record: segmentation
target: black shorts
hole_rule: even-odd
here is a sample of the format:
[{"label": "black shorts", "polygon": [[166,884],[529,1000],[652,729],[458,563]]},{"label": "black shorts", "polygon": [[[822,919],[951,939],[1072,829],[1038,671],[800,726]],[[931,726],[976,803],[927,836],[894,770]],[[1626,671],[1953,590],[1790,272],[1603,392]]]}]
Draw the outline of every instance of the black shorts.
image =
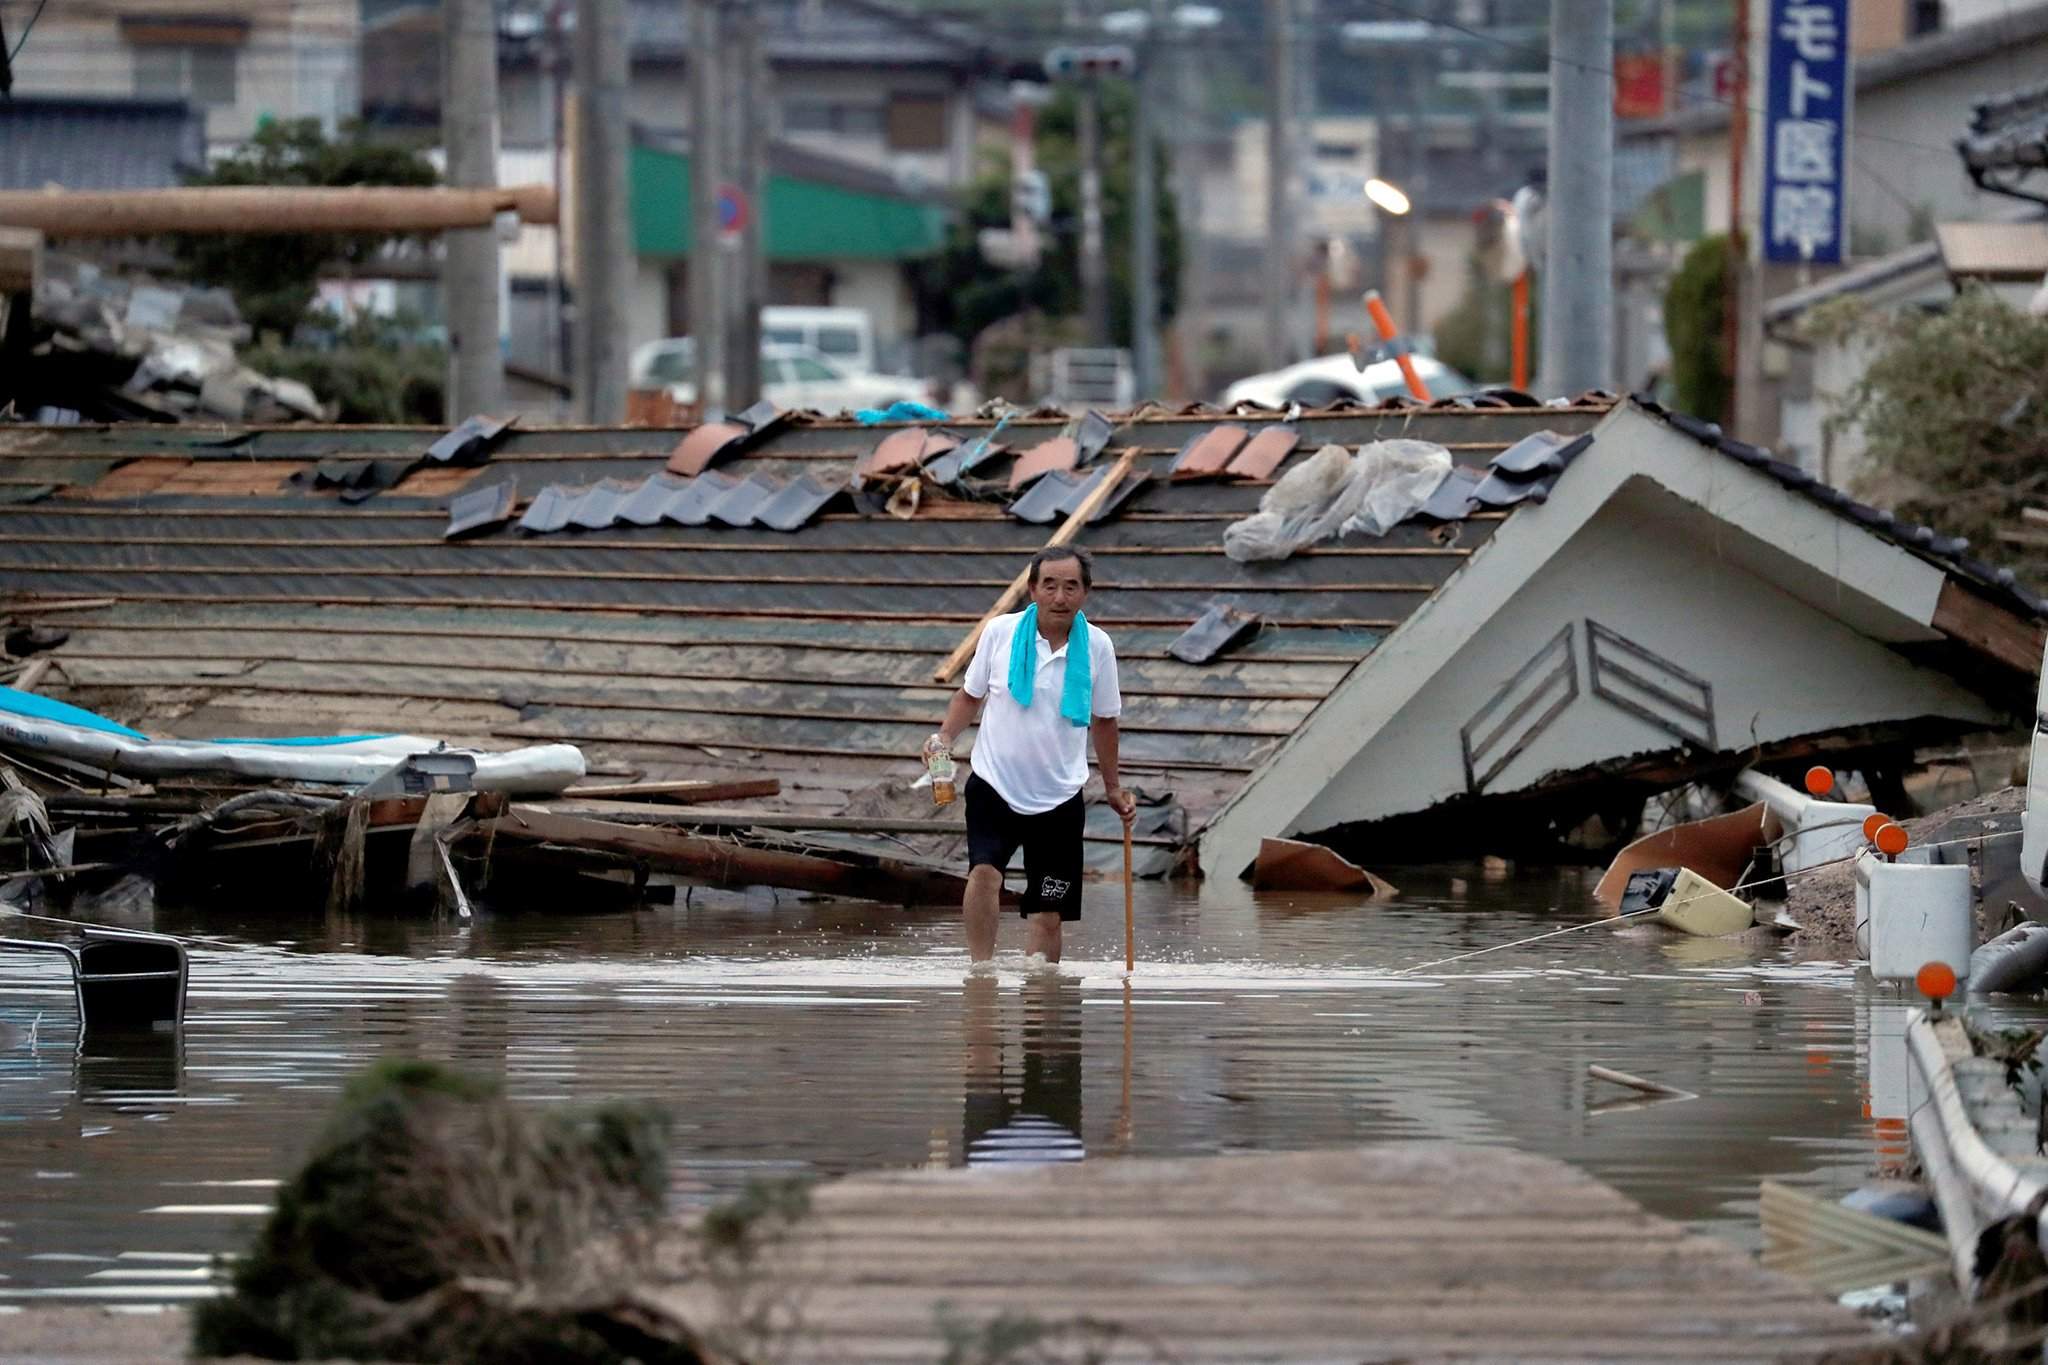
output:
[{"label": "black shorts", "polygon": [[1081,918],[1083,856],[1084,802],[1080,793],[1046,813],[1021,814],[1012,809],[989,783],[971,774],[965,787],[965,807],[970,867],[985,865],[1004,871],[1021,845],[1027,884],[1019,910],[1022,915],[1056,911],[1064,922]]}]

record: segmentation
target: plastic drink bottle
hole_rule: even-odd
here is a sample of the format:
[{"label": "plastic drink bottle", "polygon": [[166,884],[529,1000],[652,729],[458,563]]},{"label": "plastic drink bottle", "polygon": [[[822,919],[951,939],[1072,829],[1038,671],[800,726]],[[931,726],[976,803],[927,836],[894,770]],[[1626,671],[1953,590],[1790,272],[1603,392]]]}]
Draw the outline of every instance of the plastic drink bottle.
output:
[{"label": "plastic drink bottle", "polygon": [[956,796],[956,771],[954,759],[949,749],[944,747],[934,747],[927,752],[927,765],[931,780],[932,797],[935,806],[943,806],[952,803]]}]

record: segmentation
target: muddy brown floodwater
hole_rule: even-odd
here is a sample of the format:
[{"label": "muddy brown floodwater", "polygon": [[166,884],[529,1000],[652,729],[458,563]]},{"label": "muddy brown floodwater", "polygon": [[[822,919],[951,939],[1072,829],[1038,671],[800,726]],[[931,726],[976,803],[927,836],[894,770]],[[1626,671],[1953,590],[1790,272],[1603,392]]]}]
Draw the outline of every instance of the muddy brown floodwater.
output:
[{"label": "muddy brown floodwater", "polygon": [[[1881,1155],[1866,1109],[1865,1039],[1880,993],[1845,963],[1800,960],[1797,950],[1594,930],[1410,975],[1397,969],[1594,917],[1588,876],[1542,871],[1489,883],[1474,868],[1404,870],[1394,903],[1255,893],[1237,885],[1139,887],[1139,970],[1125,1027],[1120,888],[1095,885],[1059,978],[1024,972],[1013,918],[998,979],[968,987],[957,923],[943,914],[726,895],[633,914],[483,918],[471,925],[361,919],[341,925],[252,906],[157,910],[147,927],[220,941],[196,950],[182,1045],[82,1055],[66,977],[40,958],[0,957],[0,1306],[43,1300],[165,1302],[213,1292],[208,1257],[244,1244],[342,1083],[377,1056],[416,1054],[503,1078],[513,1096],[536,1101],[652,1096],[677,1112],[676,1202],[704,1202],[762,1175],[822,1175],[918,1165],[1284,1150],[1410,1138],[1504,1144],[1573,1161],[1659,1212],[1755,1247],[1758,1181],[1769,1177],[1830,1198],[1860,1185]],[[1585,1075],[1595,1061],[1699,1093],[1698,1100],[1644,1106]]]}]

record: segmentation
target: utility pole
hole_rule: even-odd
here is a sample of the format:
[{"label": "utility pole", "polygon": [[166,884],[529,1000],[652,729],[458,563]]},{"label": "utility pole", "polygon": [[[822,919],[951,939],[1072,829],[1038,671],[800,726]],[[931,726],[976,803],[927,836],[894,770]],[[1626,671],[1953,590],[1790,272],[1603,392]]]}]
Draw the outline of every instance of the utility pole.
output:
[{"label": "utility pole", "polygon": [[575,52],[579,107],[576,179],[576,390],[579,415],[589,423],[623,421],[628,383],[628,298],[634,262],[630,223],[626,94],[630,73],[625,0],[579,0]]},{"label": "utility pole", "polygon": [[721,78],[723,26],[719,0],[685,0],[690,8],[690,340],[696,343],[696,404],[700,410],[725,409],[725,280],[719,266],[719,182],[725,178],[725,92]]},{"label": "utility pole", "polygon": [[1103,227],[1100,132],[1100,89],[1094,76],[1084,81],[1078,93],[1078,128],[1082,230],[1080,269],[1089,344],[1097,348],[1110,345],[1107,278]]},{"label": "utility pole", "polygon": [[1149,19],[1139,54],[1135,76],[1132,130],[1132,352],[1136,391],[1141,402],[1160,397],[1158,251],[1154,134],[1150,109],[1157,88],[1154,74],[1161,48],[1162,30],[1167,21],[1165,0],[1152,0]]},{"label": "utility pole", "polygon": [[1202,149],[1208,130],[1206,91],[1201,79],[1199,49],[1191,34],[1176,32],[1179,96],[1175,127],[1174,165],[1181,260],[1178,319],[1182,370],[1190,396],[1199,398],[1207,395],[1207,375],[1203,357],[1206,344],[1206,246],[1203,229]]},{"label": "utility pole", "polygon": [[1295,284],[1294,224],[1292,218],[1292,191],[1296,173],[1293,128],[1296,115],[1294,37],[1294,0],[1267,0],[1267,197],[1264,298],[1267,366],[1275,370],[1295,360],[1290,336]]},{"label": "utility pole", "polygon": [[[502,406],[502,359],[499,342],[499,260],[496,227],[451,230],[444,235],[442,290],[449,353],[445,417],[452,423],[472,414],[493,412]],[[455,187],[484,188],[496,186],[498,153],[496,28],[492,0],[444,0],[442,119],[447,183]]]},{"label": "utility pole", "polygon": [[1435,47],[1427,40],[1408,62],[1407,83],[1408,107],[1408,157],[1407,178],[1401,187],[1409,198],[1409,211],[1399,219],[1404,250],[1401,266],[1404,285],[1403,314],[1397,321],[1407,333],[1426,330],[1422,312],[1422,277],[1416,266],[1423,259],[1424,203],[1428,186],[1429,142],[1426,121],[1425,80],[1435,72]]},{"label": "utility pole", "polygon": [[[548,13],[547,67],[550,79],[550,126],[551,184],[560,200],[566,200],[567,182],[565,171],[567,159],[566,134],[567,98],[571,64],[565,18],[567,0],[551,0]],[[548,352],[553,373],[567,378],[570,374],[572,352],[565,234],[561,220],[551,229],[553,278],[550,292]]]},{"label": "utility pole", "polygon": [[726,314],[722,273],[716,260],[720,230],[717,207],[717,187],[723,178],[725,108],[721,80],[721,15],[717,0],[686,0],[690,7],[689,74],[691,110],[690,141],[690,245],[688,257],[689,325],[695,348],[696,389],[700,410],[725,407],[725,369],[723,359]]},{"label": "utility pole", "polygon": [[1550,111],[1548,159],[1548,279],[1544,287],[1542,327],[1543,394],[1568,395],[1613,385],[1612,235],[1613,133],[1613,0],[1551,0]]},{"label": "utility pole", "polygon": [[761,397],[761,311],[766,301],[767,280],[762,217],[767,136],[771,105],[755,4],[748,0],[726,4],[721,21],[724,42],[720,61],[732,81],[733,97],[729,105],[740,114],[725,127],[730,184],[740,192],[740,214],[737,231],[724,231],[718,244],[719,273],[725,277],[725,403],[731,409],[743,409]]}]

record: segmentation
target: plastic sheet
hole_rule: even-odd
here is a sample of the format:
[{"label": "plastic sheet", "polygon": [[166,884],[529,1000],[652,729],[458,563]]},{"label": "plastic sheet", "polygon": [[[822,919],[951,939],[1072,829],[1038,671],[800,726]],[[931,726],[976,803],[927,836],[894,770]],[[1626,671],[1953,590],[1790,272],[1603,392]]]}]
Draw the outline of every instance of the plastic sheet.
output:
[{"label": "plastic sheet", "polygon": [[1353,532],[1381,535],[1421,509],[1452,470],[1449,452],[1440,446],[1411,439],[1370,443],[1354,458],[1338,445],[1327,445],[1285,475],[1262,497],[1259,512],[1230,525],[1223,534],[1226,554],[1237,563],[1287,558],[1301,548],[1335,534]]},{"label": "plastic sheet", "polygon": [[1435,444],[1405,438],[1372,443],[1363,447],[1354,463],[1352,482],[1357,494],[1356,509],[1340,528],[1340,534],[1363,533],[1380,537],[1423,507],[1452,470],[1452,461],[1447,449]]}]

